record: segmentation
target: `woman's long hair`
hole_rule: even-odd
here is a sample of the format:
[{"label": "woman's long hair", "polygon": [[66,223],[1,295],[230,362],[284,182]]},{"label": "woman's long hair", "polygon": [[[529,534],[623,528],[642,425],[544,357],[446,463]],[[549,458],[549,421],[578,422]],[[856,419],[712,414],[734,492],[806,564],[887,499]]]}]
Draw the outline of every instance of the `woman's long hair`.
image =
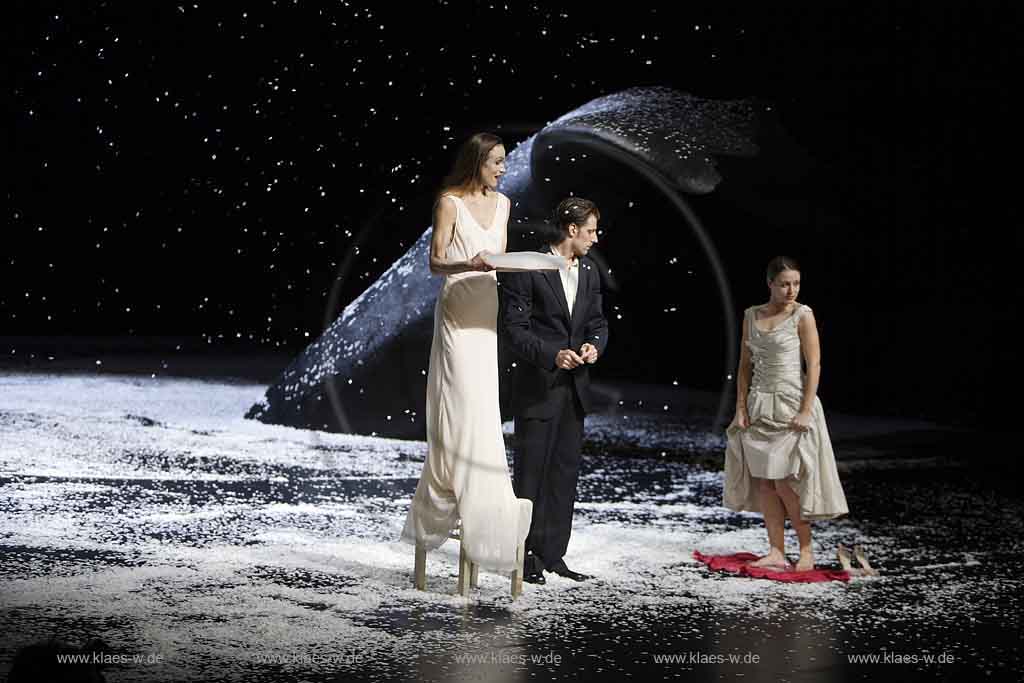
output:
[{"label": "woman's long hair", "polygon": [[[493,148],[498,145],[503,145],[502,139],[490,133],[482,132],[473,135],[460,147],[452,170],[444,179],[436,199],[449,192],[454,192],[461,195],[473,190],[480,182],[480,169]],[[484,186],[484,192],[488,191]]]}]

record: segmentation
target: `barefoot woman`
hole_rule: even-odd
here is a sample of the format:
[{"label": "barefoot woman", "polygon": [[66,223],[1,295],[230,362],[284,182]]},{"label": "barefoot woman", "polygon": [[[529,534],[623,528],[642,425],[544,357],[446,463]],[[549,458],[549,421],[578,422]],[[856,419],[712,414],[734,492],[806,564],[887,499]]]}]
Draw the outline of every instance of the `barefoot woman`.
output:
[{"label": "barefoot woman", "polygon": [[[848,512],[845,496],[837,474],[834,456],[817,390],[820,374],[820,349],[815,319],[810,308],[796,301],[801,286],[798,263],[787,257],[777,257],[767,265],[767,282],[770,292],[769,302],[745,310],[737,386],[736,416],[727,430],[728,441],[725,466],[724,504],[729,508],[763,513],[770,547],[769,553],[752,565],[789,569],[784,553],[784,520],[788,515],[799,539],[800,554],[796,569],[802,571],[813,569],[810,520],[835,518]],[[802,359],[806,364],[806,373],[802,372]]]}]

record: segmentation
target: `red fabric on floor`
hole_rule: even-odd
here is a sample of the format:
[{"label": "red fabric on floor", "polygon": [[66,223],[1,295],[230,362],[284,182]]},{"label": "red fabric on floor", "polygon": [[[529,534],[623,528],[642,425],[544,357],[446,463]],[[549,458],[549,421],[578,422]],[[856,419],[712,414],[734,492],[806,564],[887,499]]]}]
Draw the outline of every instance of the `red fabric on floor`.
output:
[{"label": "red fabric on floor", "polygon": [[711,570],[720,571],[756,578],[762,578],[776,581],[806,583],[830,581],[850,581],[849,573],[844,570],[815,569],[807,571],[791,571],[749,566],[750,563],[758,559],[756,554],[742,552],[729,555],[705,555],[695,550],[692,557],[706,564]]}]

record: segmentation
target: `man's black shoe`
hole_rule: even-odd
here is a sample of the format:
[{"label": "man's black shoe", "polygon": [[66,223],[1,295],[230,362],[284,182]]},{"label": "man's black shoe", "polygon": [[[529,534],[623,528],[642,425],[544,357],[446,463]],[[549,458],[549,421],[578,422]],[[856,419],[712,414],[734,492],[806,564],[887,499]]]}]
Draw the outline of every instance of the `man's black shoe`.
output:
[{"label": "man's black shoe", "polygon": [[573,571],[563,564],[551,570],[551,572],[563,577],[579,582],[580,582],[594,578],[593,576]]},{"label": "man's black shoe", "polygon": [[523,579],[525,582],[533,584],[544,585],[546,582],[542,572],[530,572],[524,574]]}]

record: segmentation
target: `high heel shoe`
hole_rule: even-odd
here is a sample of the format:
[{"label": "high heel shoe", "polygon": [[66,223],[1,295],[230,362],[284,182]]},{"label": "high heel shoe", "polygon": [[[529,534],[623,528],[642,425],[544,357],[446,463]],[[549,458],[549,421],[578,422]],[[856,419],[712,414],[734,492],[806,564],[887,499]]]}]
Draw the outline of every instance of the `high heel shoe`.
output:
[{"label": "high heel shoe", "polygon": [[852,566],[851,559],[852,557],[850,549],[841,543],[837,544],[837,555],[839,563],[842,569],[847,572],[853,574],[859,573]]},{"label": "high heel shoe", "polygon": [[854,556],[863,569],[864,574],[871,576],[878,576],[879,572],[872,567],[868,561],[864,548],[858,544],[854,544],[853,551]]},{"label": "high heel shoe", "polygon": [[848,575],[857,577],[866,575],[866,571],[862,569],[853,567],[851,561],[851,550],[841,543],[837,545],[837,556],[842,569],[847,572]]}]

